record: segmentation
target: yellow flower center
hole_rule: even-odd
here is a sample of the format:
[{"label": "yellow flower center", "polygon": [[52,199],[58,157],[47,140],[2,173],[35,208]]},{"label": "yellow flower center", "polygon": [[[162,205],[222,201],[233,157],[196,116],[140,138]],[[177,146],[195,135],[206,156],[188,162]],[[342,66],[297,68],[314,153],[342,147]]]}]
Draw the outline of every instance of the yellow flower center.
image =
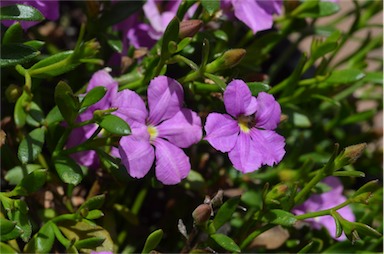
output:
[{"label": "yellow flower center", "polygon": [[150,140],[154,140],[158,135],[158,131],[155,126],[149,125],[148,127],[147,125],[147,130],[150,136]]},{"label": "yellow flower center", "polygon": [[250,130],[248,126],[248,123],[240,120],[239,119],[238,124],[239,126],[241,131],[245,132],[243,133],[248,133]]},{"label": "yellow flower center", "polygon": [[244,133],[248,133],[253,126],[255,125],[254,116],[239,116],[238,119],[238,124],[240,128],[240,130],[244,132]]}]

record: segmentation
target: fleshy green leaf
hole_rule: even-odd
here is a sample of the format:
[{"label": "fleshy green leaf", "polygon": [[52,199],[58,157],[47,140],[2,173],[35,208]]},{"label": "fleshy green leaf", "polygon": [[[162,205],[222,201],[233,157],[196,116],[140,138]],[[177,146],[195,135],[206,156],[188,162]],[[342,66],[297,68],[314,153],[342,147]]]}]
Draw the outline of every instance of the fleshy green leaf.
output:
[{"label": "fleshy green leaf", "polygon": [[[15,254],[19,253],[10,246],[3,242],[0,242],[0,253]],[[1,238],[2,241],[6,241],[8,240],[4,240],[2,236],[2,240]]]},{"label": "fleshy green leaf", "polygon": [[15,44],[9,44],[1,45],[1,52],[0,67],[5,67],[14,66],[18,64],[23,64],[28,62],[40,54],[40,52],[32,47],[23,44],[19,44],[13,43]]},{"label": "fleshy green leaf", "polygon": [[270,86],[268,84],[260,82],[248,82],[247,84],[253,96],[257,96],[260,92],[267,92],[270,88]]},{"label": "fleshy green leaf", "polygon": [[2,41],[2,44],[19,43],[21,43],[22,42],[23,30],[19,22],[17,22],[13,24],[5,31]]},{"label": "fleshy green leaf", "polygon": [[30,125],[35,127],[39,127],[43,122],[44,118],[44,114],[42,110],[35,102],[31,102],[29,106],[27,118],[26,116],[26,122]]},{"label": "fleshy green leaf", "polygon": [[[8,204],[4,202],[3,203],[4,208],[7,210],[7,215],[10,220],[16,222],[17,225],[15,229],[17,230],[21,229],[21,234],[20,236],[24,242],[28,242],[32,233],[32,226],[30,221],[28,217],[28,208],[26,202],[23,200],[15,200],[13,203],[13,207],[8,206]],[[18,234],[17,231],[16,234]],[[3,236],[2,239],[3,241]]]},{"label": "fleshy green leaf", "polygon": [[150,234],[146,240],[144,247],[142,251],[142,253],[149,253],[157,247],[157,246],[160,242],[163,236],[163,232],[162,229],[158,229]]},{"label": "fleshy green leaf", "polygon": [[76,243],[74,244],[77,249],[84,249],[82,248],[89,249],[94,249],[102,245],[105,240],[105,238],[101,237],[92,237],[85,239],[74,242]]},{"label": "fleshy green leaf", "polygon": [[213,234],[209,236],[218,244],[226,250],[230,251],[231,252],[237,252],[237,253],[241,252],[241,250],[239,246],[229,237],[223,234]]},{"label": "fleshy green leaf", "polygon": [[220,8],[220,1],[218,0],[201,0],[201,3],[204,9],[211,15],[215,12]]},{"label": "fleshy green leaf", "polygon": [[329,16],[338,12],[340,8],[338,4],[326,1],[305,1],[297,8],[292,13],[292,15],[297,17],[300,18],[317,18],[327,16]]},{"label": "fleshy green leaf", "polygon": [[61,180],[65,183],[76,185],[77,185],[81,182],[83,177],[83,173],[80,167],[74,160],[69,157],[63,157],[58,157],[54,159],[54,164],[57,172]]},{"label": "fleshy green leaf", "polygon": [[96,210],[93,210],[89,211],[85,218],[88,219],[92,220],[97,219],[98,219],[104,216],[104,213],[100,210],[94,209]]},{"label": "fleshy green leaf", "polygon": [[264,215],[264,218],[268,223],[285,226],[290,226],[294,225],[297,221],[297,220],[293,214],[289,212],[282,210],[277,209],[273,209],[269,211]]},{"label": "fleshy green leaf", "polygon": [[88,107],[96,103],[102,99],[106,93],[107,89],[105,87],[101,86],[96,86],[88,92],[82,101],[81,104],[80,109],[81,107],[80,111],[82,111]]},{"label": "fleshy green leaf", "polygon": [[23,44],[33,48],[37,50],[40,50],[45,44],[45,42],[43,41],[35,40],[32,40],[28,41],[23,43]]},{"label": "fleshy green leaf", "polygon": [[131,133],[130,127],[129,126],[124,120],[117,116],[113,115],[108,115],[104,117],[103,118],[99,123],[100,126],[109,132],[114,134],[123,136],[128,135]]},{"label": "fleshy green leaf", "polygon": [[365,77],[365,75],[361,70],[355,69],[346,69],[344,70],[337,70],[333,71],[329,77],[323,82],[325,82],[333,84],[346,84],[355,82]]},{"label": "fleshy green leaf", "polygon": [[240,196],[236,196],[238,197],[233,197],[228,200],[221,206],[216,215],[214,218],[213,223],[216,230],[217,230],[228,221],[232,218],[232,216],[236,209],[240,201]]},{"label": "fleshy green leaf", "polygon": [[78,114],[79,109],[80,105],[78,100],[74,95],[69,85],[64,82],[60,81],[56,87],[54,97],[55,97],[55,101],[59,109],[61,114],[68,123],[70,124],[74,123],[75,120]]},{"label": "fleshy green leaf", "polygon": [[38,164],[26,164],[28,165],[18,166],[17,166],[13,168],[6,172],[4,179],[9,182],[10,185],[15,185],[19,184],[24,177],[29,174],[35,170],[43,168]]},{"label": "fleshy green leaf", "polygon": [[24,126],[26,122],[27,113],[25,109],[25,105],[30,99],[30,98],[26,92],[24,91],[20,97],[18,99],[15,106],[14,114],[14,118],[16,126],[19,127],[19,128]]},{"label": "fleshy green leaf", "polygon": [[90,198],[88,199],[80,206],[79,210],[84,209],[88,209],[89,211],[100,208],[103,204],[105,200],[105,196],[103,193],[102,195],[98,195]]},{"label": "fleshy green leaf", "polygon": [[0,8],[0,20],[14,20],[35,21],[40,21],[44,20],[44,16],[40,13],[40,11],[35,8],[31,6],[19,4],[14,4],[16,5],[11,5],[5,6]]},{"label": "fleshy green leaf", "polygon": [[164,33],[163,38],[161,50],[161,58],[165,59],[164,60],[168,58],[169,56],[168,46],[171,41],[177,42],[178,41],[179,29],[179,21],[176,16],[175,18],[172,19],[168,25]]},{"label": "fleshy green leaf", "polygon": [[[19,237],[20,237],[23,232],[23,231],[20,227],[16,225],[13,230],[7,233],[1,234],[1,243],[3,243],[3,242],[18,238]],[[5,253],[1,251],[0,251],[0,253]]]},{"label": "fleshy green leaf", "polygon": [[52,226],[52,222],[47,222],[49,223],[44,224],[40,229],[33,237],[24,248],[24,252],[31,253],[50,253],[53,245],[54,244],[55,236]]},{"label": "fleshy green leaf", "polygon": [[35,192],[41,188],[45,183],[47,176],[47,171],[44,169],[37,169],[39,170],[35,170],[23,178],[21,182],[16,186],[15,191],[20,195],[27,195],[27,194]]},{"label": "fleshy green leaf", "polygon": [[64,119],[61,113],[60,112],[59,108],[56,106],[52,108],[52,109],[48,114],[45,119],[48,126],[49,126],[58,122],[60,122],[64,120]]},{"label": "fleshy green leaf", "polygon": [[16,227],[16,223],[13,222],[3,218],[0,218],[0,231],[1,235],[4,235],[9,233]]},{"label": "fleshy green leaf", "polygon": [[45,136],[44,129],[40,128],[37,128],[29,133],[22,141],[19,146],[18,151],[18,157],[20,161],[24,164],[28,163],[27,162],[35,160],[39,154],[40,154],[45,141]]}]

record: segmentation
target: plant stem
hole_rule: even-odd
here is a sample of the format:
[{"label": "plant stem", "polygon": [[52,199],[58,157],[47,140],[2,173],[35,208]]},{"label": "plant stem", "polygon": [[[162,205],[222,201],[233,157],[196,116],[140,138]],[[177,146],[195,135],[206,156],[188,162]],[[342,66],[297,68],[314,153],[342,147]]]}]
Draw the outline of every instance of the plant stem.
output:
[{"label": "plant stem", "polygon": [[347,200],[341,204],[338,205],[332,208],[315,212],[310,212],[308,213],[295,216],[296,219],[298,220],[302,220],[310,218],[318,217],[328,215],[330,215],[331,210],[336,211],[350,204],[351,203],[350,200]]},{"label": "plant stem", "polygon": [[324,170],[320,170],[316,176],[307,184],[304,187],[295,197],[294,202],[295,200],[295,204],[300,204],[304,200],[307,195],[315,185],[323,179],[326,175],[323,171]]},{"label": "plant stem", "polygon": [[149,190],[145,187],[142,189],[141,189],[136,198],[133,205],[131,210],[133,214],[137,215],[138,214],[140,210],[144,200],[148,191]]}]

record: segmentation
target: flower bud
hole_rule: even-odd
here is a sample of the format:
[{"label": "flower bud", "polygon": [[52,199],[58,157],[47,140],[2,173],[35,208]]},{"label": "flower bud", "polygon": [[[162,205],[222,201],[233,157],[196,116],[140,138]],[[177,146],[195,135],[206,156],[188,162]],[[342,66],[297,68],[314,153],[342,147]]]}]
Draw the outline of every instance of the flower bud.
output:
[{"label": "flower bud", "polygon": [[186,37],[193,37],[200,29],[203,23],[201,20],[186,20],[181,22],[180,23],[179,38],[182,39]]},{"label": "flower bud", "polygon": [[361,156],[367,145],[366,143],[362,143],[360,144],[354,145],[347,147],[339,154],[335,160],[335,164],[337,170],[338,169],[350,164],[352,164]]},{"label": "flower bud", "polygon": [[247,50],[243,49],[232,49],[227,51],[221,56],[206,66],[206,70],[207,72],[212,73],[222,70],[234,67],[235,66],[240,62],[245,55]]},{"label": "flower bud", "polygon": [[286,184],[278,184],[272,188],[266,195],[265,200],[267,204],[271,204],[272,203],[274,204],[279,203],[279,199],[287,195],[288,187]]},{"label": "flower bud", "polygon": [[10,84],[12,85],[8,86],[5,92],[6,97],[8,101],[12,103],[17,101],[17,99],[21,96],[22,92],[22,88],[14,84]]},{"label": "flower bud", "polygon": [[194,222],[198,225],[200,225],[204,223],[210,219],[211,213],[212,210],[210,205],[206,204],[201,204],[193,211],[192,216],[194,220]]}]

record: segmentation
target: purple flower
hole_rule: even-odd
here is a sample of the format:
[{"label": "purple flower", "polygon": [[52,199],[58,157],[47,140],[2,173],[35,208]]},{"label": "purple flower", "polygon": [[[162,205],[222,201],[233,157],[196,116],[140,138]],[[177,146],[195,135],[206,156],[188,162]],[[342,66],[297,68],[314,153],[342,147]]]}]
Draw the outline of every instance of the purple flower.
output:
[{"label": "purple flower", "polygon": [[267,0],[269,1],[261,0],[222,0],[222,7],[227,15],[230,17],[231,15],[230,7],[232,5],[235,17],[241,21],[245,24],[255,33],[259,31],[266,30],[272,28],[273,22],[273,14],[281,14],[282,0]]},{"label": "purple flower", "polygon": [[206,135],[205,139],[216,149],[222,152],[228,152],[229,158],[235,168],[244,173],[248,173],[258,169],[265,164],[270,166],[281,161],[285,153],[284,147],[285,143],[284,138],[274,131],[280,120],[281,109],[279,104],[275,100],[273,96],[263,92],[259,93],[257,98],[253,97],[247,85],[241,80],[233,80],[227,87],[224,93],[224,102],[227,114],[212,113],[208,115],[205,126]]},{"label": "purple flower", "polygon": [[[9,5],[20,4],[26,5],[34,7],[40,11],[44,16],[46,19],[51,20],[57,20],[59,16],[59,4],[58,0],[43,1],[41,0],[28,0],[22,1],[18,0],[14,0],[12,1],[1,1],[1,6],[5,6]],[[21,21],[20,23],[24,30],[25,29],[26,29],[39,23],[40,22],[25,21]],[[2,22],[5,26],[9,26],[16,22],[17,21],[2,21]]]},{"label": "purple flower", "polygon": [[[310,212],[314,212],[329,209],[338,205],[346,201],[346,197],[342,195],[343,190],[343,186],[339,179],[333,176],[330,176],[321,181],[331,187],[330,191],[320,194],[316,194],[312,195],[302,204],[294,208],[292,211],[294,214],[298,215]],[[323,216],[304,220],[315,229],[320,229],[324,227],[328,230],[334,239],[339,240],[346,240],[346,237],[344,233],[337,239],[335,235],[336,231],[336,227],[335,222],[332,216],[328,215],[327,216]],[[346,206],[336,211],[344,218],[349,221],[355,221],[355,217],[350,207]]]},{"label": "purple flower", "polygon": [[[99,101],[85,110],[84,112],[79,115],[76,121],[81,122],[89,120],[93,118],[93,112],[96,110],[105,110],[111,108],[112,102],[116,96],[118,87],[118,83],[104,70],[97,71],[99,72],[94,73],[88,85],[86,92],[88,92],[92,89],[97,86],[102,86],[106,87],[107,91],[104,97]],[[76,146],[84,142],[91,137],[91,136],[97,128],[97,124],[90,124],[82,127],[74,128],[69,137],[67,142],[66,147],[69,148]],[[93,168],[97,166],[99,162],[95,151],[92,150],[88,151],[84,151],[75,153],[70,156],[77,161],[81,165]]]},{"label": "purple flower", "polygon": [[122,162],[131,176],[135,178],[142,178],[148,173],[155,159],[156,159],[155,173],[158,180],[165,184],[169,185],[178,183],[187,176],[191,168],[189,159],[181,148],[186,148],[199,141],[202,136],[202,132],[201,121],[197,114],[191,110],[182,107],[184,94],[182,86],[176,80],[163,76],[159,76],[151,81],[148,90],[148,103],[149,113],[144,102],[135,92],[128,90],[120,91],[114,102],[114,107],[118,108],[116,115],[127,121],[130,125],[132,131],[132,135],[122,137],[120,141],[119,151]]}]

